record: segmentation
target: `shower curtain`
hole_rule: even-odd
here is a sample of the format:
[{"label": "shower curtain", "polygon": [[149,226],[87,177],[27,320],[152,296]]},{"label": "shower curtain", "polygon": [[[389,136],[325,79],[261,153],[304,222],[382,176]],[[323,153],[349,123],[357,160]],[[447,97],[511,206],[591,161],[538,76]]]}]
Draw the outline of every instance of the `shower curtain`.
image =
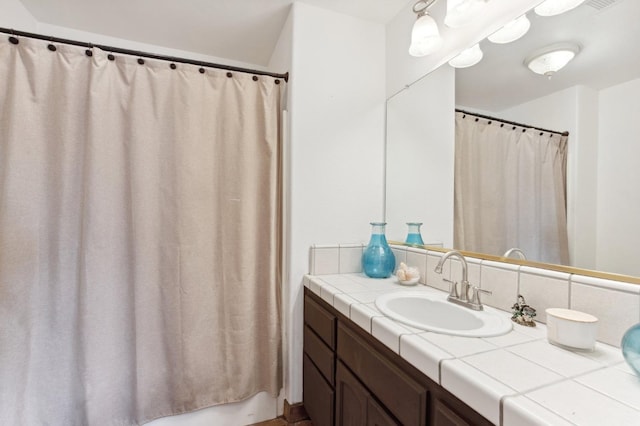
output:
[{"label": "shower curtain", "polygon": [[558,264],[569,264],[566,206],[566,182],[567,136],[503,123],[462,112],[456,112],[455,125],[454,230],[454,246],[461,249],[500,256],[511,248],[520,248],[530,260]]},{"label": "shower curtain", "polygon": [[280,283],[281,207],[280,136],[281,92],[284,82],[275,78],[140,58],[25,38],[14,44],[5,35],[0,41],[0,308],[0,425],[127,425],[223,403],[242,400],[264,390],[276,396],[281,386]]}]

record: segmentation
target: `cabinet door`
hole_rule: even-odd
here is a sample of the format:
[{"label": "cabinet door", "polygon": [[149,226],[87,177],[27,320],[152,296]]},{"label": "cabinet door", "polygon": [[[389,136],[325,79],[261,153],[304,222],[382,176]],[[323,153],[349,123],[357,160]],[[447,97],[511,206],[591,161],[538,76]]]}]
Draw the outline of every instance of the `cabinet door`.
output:
[{"label": "cabinet door", "polygon": [[399,426],[400,424],[390,415],[386,411],[374,398],[361,383],[342,363],[338,362],[336,377],[336,426]]},{"label": "cabinet door", "polygon": [[336,375],[336,426],[367,426],[367,412],[368,392],[360,383],[344,366],[341,362],[338,361]]},{"label": "cabinet door", "polygon": [[303,401],[305,408],[311,419],[314,426],[334,426],[334,391],[326,381],[306,354],[303,354]]},{"label": "cabinet door", "polygon": [[439,399],[434,399],[434,426],[469,426],[470,424],[455,412],[446,405]]},{"label": "cabinet door", "polygon": [[367,411],[367,426],[399,426],[400,424],[393,419],[375,400],[369,398],[368,402]]}]

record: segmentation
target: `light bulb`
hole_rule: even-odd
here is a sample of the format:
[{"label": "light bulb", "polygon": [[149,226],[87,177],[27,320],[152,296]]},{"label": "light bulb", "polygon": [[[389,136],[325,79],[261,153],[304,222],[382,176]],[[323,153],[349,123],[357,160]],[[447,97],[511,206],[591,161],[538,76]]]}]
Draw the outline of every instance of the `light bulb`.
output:
[{"label": "light bulb", "polygon": [[452,28],[457,28],[468,24],[472,22],[479,12],[486,4],[486,0],[447,0],[447,12],[444,20],[444,24]]},{"label": "light bulb", "polygon": [[449,61],[449,65],[456,68],[465,68],[470,67],[478,63],[483,57],[483,53],[480,48],[479,44],[477,44],[463,51],[455,57]]},{"label": "light bulb", "polygon": [[424,56],[434,52],[441,46],[442,40],[435,20],[427,14],[418,17],[413,27],[412,32],[411,44],[409,50],[410,55],[419,57],[420,56]]},{"label": "light bulb", "polygon": [[561,14],[573,9],[581,4],[586,0],[546,0],[534,8],[535,13],[541,16],[552,16]]},{"label": "light bulb", "polygon": [[503,44],[512,42],[524,36],[528,31],[531,25],[529,19],[523,14],[522,16],[512,21],[488,37],[488,40],[494,43]]}]

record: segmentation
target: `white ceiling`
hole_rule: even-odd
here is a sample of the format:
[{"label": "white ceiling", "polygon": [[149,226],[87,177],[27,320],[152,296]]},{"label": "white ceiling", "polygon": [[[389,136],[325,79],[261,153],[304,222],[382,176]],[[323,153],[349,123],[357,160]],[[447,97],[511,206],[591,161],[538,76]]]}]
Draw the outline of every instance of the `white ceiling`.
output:
[{"label": "white ceiling", "polygon": [[291,4],[296,1],[377,22],[385,23],[395,16],[403,7],[410,7],[411,0],[178,0],[20,0],[39,22],[145,43],[258,65],[266,66],[272,53],[288,14]]},{"label": "white ceiling", "polygon": [[[505,45],[497,45],[484,40],[481,45],[486,57],[474,67],[456,70],[456,104],[471,108],[495,112],[556,91],[579,84],[599,89],[640,76],[640,25],[636,22],[640,16],[640,0],[587,0],[584,4],[570,12],[554,17],[539,17],[531,11],[527,14],[532,22],[532,28],[521,40]],[[385,24],[403,10],[411,8],[414,0],[119,0],[20,0],[39,22],[211,56],[263,67],[267,65],[291,7],[295,1]],[[575,60],[549,80],[530,72],[523,64],[524,58],[536,49],[561,41],[574,41],[582,44],[582,50]]]},{"label": "white ceiling", "polygon": [[[576,85],[583,85],[597,90],[640,77],[640,0],[588,0],[580,6],[567,13],[553,17],[541,17],[530,11],[527,15],[532,23],[530,31],[521,39],[509,44],[499,45],[485,40],[480,43],[485,55],[481,63],[469,68],[456,70],[456,104],[478,110],[494,112]],[[576,58],[550,79],[533,73],[524,65],[524,59],[533,51],[555,43],[567,41],[579,43],[583,48]]]}]

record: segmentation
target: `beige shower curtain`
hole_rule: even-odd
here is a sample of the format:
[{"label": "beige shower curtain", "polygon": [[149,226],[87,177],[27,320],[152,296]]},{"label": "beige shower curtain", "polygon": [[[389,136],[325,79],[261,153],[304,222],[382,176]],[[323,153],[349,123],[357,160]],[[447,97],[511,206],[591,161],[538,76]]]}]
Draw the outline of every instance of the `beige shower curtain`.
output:
[{"label": "beige shower curtain", "polygon": [[275,78],[206,68],[202,74],[197,66],[146,59],[141,65],[136,58],[118,54],[111,61],[106,52],[59,44],[53,52],[45,41],[23,38],[15,45],[2,35],[0,49],[0,425],[128,425],[217,404],[241,400],[265,390],[277,396],[281,383],[280,288],[280,98],[284,82]]},{"label": "beige shower curtain", "polygon": [[569,261],[566,207],[566,178],[567,136],[511,125],[461,112],[456,112],[455,127],[454,246],[460,249],[501,256],[510,248],[520,248],[530,260],[567,265]]}]

